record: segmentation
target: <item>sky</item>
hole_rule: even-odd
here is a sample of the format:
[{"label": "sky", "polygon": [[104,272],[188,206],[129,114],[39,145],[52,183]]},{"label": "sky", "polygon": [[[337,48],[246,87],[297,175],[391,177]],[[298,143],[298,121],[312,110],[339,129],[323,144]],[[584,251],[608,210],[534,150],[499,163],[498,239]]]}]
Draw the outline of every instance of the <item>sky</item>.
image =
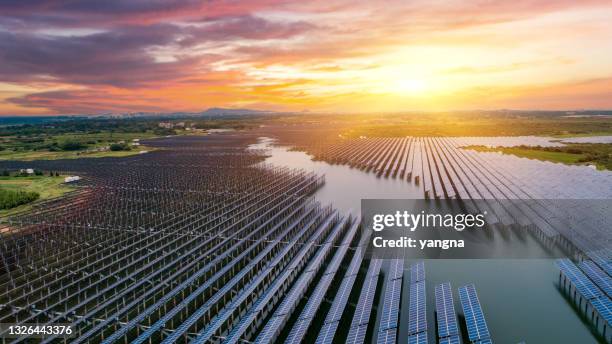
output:
[{"label": "sky", "polygon": [[230,1],[124,0],[2,0],[0,4],[0,115],[75,114],[200,111],[210,107],[248,108],[281,111],[362,112],[427,110],[514,109],[572,110],[577,109],[612,109],[612,0],[515,0],[511,1],[403,0],[394,1],[324,0],[305,1],[273,0]]}]

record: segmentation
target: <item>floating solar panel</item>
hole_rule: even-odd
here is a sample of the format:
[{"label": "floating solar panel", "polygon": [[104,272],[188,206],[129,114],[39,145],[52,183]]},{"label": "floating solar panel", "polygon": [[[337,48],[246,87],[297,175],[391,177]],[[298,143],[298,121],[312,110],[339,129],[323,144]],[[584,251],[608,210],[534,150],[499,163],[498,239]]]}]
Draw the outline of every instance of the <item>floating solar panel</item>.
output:
[{"label": "floating solar panel", "polygon": [[612,302],[610,298],[604,296],[597,299],[591,300],[591,303],[601,317],[601,318],[605,320],[608,325],[612,325]]},{"label": "floating solar panel", "polygon": [[400,302],[402,285],[403,279],[395,279],[388,282],[385,292],[382,313],[381,317],[379,330],[381,331],[389,329],[398,327],[399,314]]},{"label": "floating solar panel", "polygon": [[408,344],[427,344],[428,342],[428,336],[426,331],[411,335],[408,338]]},{"label": "floating solar panel", "polygon": [[397,328],[392,328],[384,330],[383,330],[378,333],[377,340],[377,344],[395,344],[397,341]]},{"label": "floating solar panel", "polygon": [[365,338],[365,333],[370,317],[375,294],[378,282],[378,278],[382,262],[380,259],[372,259],[360,294],[359,300],[354,313],[348,338],[353,343],[362,343]]},{"label": "floating solar panel", "polygon": [[438,326],[438,337],[441,338],[458,335],[458,326],[457,324],[451,286],[449,282],[448,282],[435,286],[436,317]]},{"label": "floating solar panel", "polygon": [[599,288],[597,288],[585,274],[576,267],[576,265],[566,258],[557,260],[557,264],[562,272],[571,282],[582,296],[590,300],[602,296],[602,293]]},{"label": "floating solar panel", "polygon": [[364,343],[365,341],[366,334],[368,325],[364,324],[365,325],[360,325],[355,327],[351,327],[348,334],[346,342],[348,344],[355,344]]},{"label": "floating solar panel", "polygon": [[459,336],[457,335],[452,336],[439,339],[439,344],[461,344],[461,340]]},{"label": "floating solar panel", "polygon": [[594,262],[590,261],[583,261],[578,265],[583,272],[609,297],[612,297],[612,278],[597,266]]},{"label": "floating solar panel", "polygon": [[390,263],[389,275],[387,279],[390,280],[398,279],[403,277],[403,273],[404,261],[403,259],[392,259]]},{"label": "floating solar panel", "polygon": [[415,283],[426,280],[425,279],[425,272],[424,263],[425,262],[421,261],[411,265],[410,271],[411,279],[411,284]]},{"label": "floating solar panel", "polygon": [[491,339],[485,339],[483,340],[477,341],[473,344],[491,344],[493,343]]},{"label": "floating solar panel", "polygon": [[419,333],[427,330],[426,307],[426,303],[425,282],[421,281],[410,285],[409,315],[408,326],[410,335]]},{"label": "floating solar panel", "polygon": [[469,339],[474,342],[481,340],[488,339],[490,336],[489,331],[484,316],[474,285],[470,284],[459,288],[459,295],[467,327]]}]

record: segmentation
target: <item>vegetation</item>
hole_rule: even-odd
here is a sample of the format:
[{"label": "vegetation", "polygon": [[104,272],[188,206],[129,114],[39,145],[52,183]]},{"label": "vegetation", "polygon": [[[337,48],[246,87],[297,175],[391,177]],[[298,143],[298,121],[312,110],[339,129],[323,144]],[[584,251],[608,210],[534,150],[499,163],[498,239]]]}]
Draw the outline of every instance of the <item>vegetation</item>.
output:
[{"label": "vegetation", "polygon": [[35,192],[17,191],[0,189],[0,210],[10,209],[18,206],[32,202],[39,198],[39,194]]},{"label": "vegetation", "polygon": [[64,177],[53,171],[46,172],[40,171],[40,174],[26,175],[16,172],[1,171],[0,176],[0,216],[5,216],[14,212],[23,210],[30,206],[34,201],[48,199],[60,196],[73,189],[64,183]]},{"label": "vegetation", "polygon": [[340,135],[347,138],[364,136],[369,137],[437,136],[515,136],[528,135],[561,137],[603,135],[612,135],[612,112],[607,111],[593,113],[586,111],[579,116],[569,116],[564,112],[541,112],[533,111],[529,112],[513,111],[472,111],[474,112],[422,113],[397,113],[373,115],[369,114],[325,115],[310,114],[285,116],[275,119],[277,123],[285,125],[293,125],[306,123],[317,124],[327,130],[333,130],[335,136]]},{"label": "vegetation", "polygon": [[511,147],[497,147],[491,148],[483,146],[469,146],[464,148],[480,151],[492,151],[533,159],[569,164],[591,164],[596,165],[598,169],[603,169],[612,170],[612,144],[576,143],[570,143],[560,147],[523,146]]},{"label": "vegetation", "polygon": [[[129,146],[134,139],[144,139],[172,135],[185,135],[202,134],[202,130],[213,129],[243,129],[255,127],[263,120],[259,118],[216,118],[212,119],[196,118],[183,119],[161,117],[155,118],[80,118],[59,118],[54,121],[35,121],[17,125],[0,126],[0,160],[71,159],[85,157],[114,157],[138,154],[142,150],[149,151],[153,148],[142,146],[136,148]],[[182,122],[189,128],[196,128],[200,130],[185,130],[182,125],[171,128],[160,127],[159,122],[169,122],[175,124]]]},{"label": "vegetation", "polygon": [[116,152],[117,151],[130,151],[131,149],[132,148],[128,145],[124,143],[112,143],[109,147],[110,151]]}]

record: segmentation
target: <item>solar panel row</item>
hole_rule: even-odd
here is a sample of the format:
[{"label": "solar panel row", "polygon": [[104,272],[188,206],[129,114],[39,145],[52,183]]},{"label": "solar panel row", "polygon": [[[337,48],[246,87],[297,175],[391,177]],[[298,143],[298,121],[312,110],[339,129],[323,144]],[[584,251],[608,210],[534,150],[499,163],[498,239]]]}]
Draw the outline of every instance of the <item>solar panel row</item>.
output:
[{"label": "solar panel row", "polygon": [[427,344],[428,342],[428,335],[427,331],[426,331],[411,335],[408,338],[408,344]]},{"label": "solar panel row", "polygon": [[299,343],[303,341],[310,326],[318,311],[333,280],[348,250],[350,245],[354,238],[360,225],[360,221],[355,221],[350,227],[340,245],[336,250],[331,261],[325,270],[323,275],[319,281],[311,295],[309,296],[308,301],[284,343]]},{"label": "solar panel row", "polygon": [[347,304],[351,291],[353,287],[363,259],[363,250],[368,243],[370,233],[368,232],[363,235],[359,244],[355,249],[347,270],[341,282],[332,304],[327,314],[323,325],[316,340],[317,344],[331,343],[336,333],[340,321]]},{"label": "solar panel row", "polygon": [[378,283],[378,278],[381,270],[382,260],[378,259],[372,259],[369,266],[361,291],[349,331],[347,338],[347,343],[357,344],[365,342],[365,337],[370,319],[371,312]]},{"label": "solar panel row", "polygon": [[438,284],[435,288],[436,316],[438,327],[438,337],[441,338],[456,336],[459,334],[455,311],[451,285],[449,282]]},{"label": "solar panel row", "polygon": [[383,304],[379,326],[379,332],[377,336],[377,343],[395,343],[399,324],[399,313],[403,280],[403,275],[404,259],[394,259],[389,262],[389,271],[387,276]]},{"label": "solar panel row", "polygon": [[[588,256],[593,259],[601,259],[600,264],[590,260],[583,261],[576,266],[571,260],[567,258],[556,260],[561,272],[561,276],[565,276],[562,287],[565,288],[565,283],[569,282],[575,289],[579,293],[582,298],[586,299],[598,316],[605,322],[602,334],[606,337],[606,327],[610,328],[612,325],[612,302],[610,298],[610,294],[612,287],[612,280],[609,275],[602,270],[601,262],[607,262],[607,258],[600,253],[598,254],[589,254]],[[594,317],[594,313],[590,313],[593,315],[593,320],[597,324],[597,318]]]},{"label": "solar panel row", "polygon": [[421,281],[410,285],[410,293],[409,316],[408,327],[410,335],[419,333],[427,330],[426,311],[426,302],[425,281]]},{"label": "solar panel row", "polygon": [[590,261],[583,261],[578,265],[581,270],[604,292],[608,297],[612,297],[612,277],[606,273],[597,266],[594,262]]},{"label": "solar panel row", "polygon": [[608,325],[612,324],[612,302],[610,298],[604,297],[600,297],[602,298],[595,299],[590,302],[597,311],[601,317],[605,320]]},{"label": "solar panel row", "polygon": [[459,295],[466,323],[469,339],[473,342],[481,341],[490,339],[490,335],[481,306],[473,283],[459,288]]},{"label": "solar panel row", "polygon": [[425,279],[425,273],[424,262],[420,261],[412,264],[410,269],[411,283],[415,283],[426,280]]},{"label": "solar panel row", "polygon": [[573,262],[567,258],[564,258],[557,260],[557,264],[562,273],[571,283],[582,296],[589,300],[597,298],[603,295],[600,290],[583,272],[579,270]]},{"label": "solar panel row", "polygon": [[461,341],[459,336],[457,335],[453,335],[455,336],[444,337],[446,338],[440,338],[439,343],[440,344],[461,344]]},{"label": "solar panel row", "polygon": [[410,275],[411,281],[409,295],[410,295],[408,321],[408,339],[409,343],[427,343],[427,328],[426,305],[426,295],[425,274],[424,261],[418,261],[420,262],[413,263],[410,268]]}]

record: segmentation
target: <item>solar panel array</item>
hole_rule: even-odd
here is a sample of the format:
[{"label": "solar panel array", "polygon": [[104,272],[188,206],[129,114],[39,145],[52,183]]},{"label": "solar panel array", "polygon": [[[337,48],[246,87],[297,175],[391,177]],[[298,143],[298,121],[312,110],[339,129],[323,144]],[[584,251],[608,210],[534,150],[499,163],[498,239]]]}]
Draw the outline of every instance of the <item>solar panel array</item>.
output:
[{"label": "solar panel array", "polygon": [[451,285],[449,282],[438,284],[435,288],[436,311],[436,315],[438,331],[438,336],[440,340],[451,337],[456,337],[459,335],[459,331],[455,311]]},{"label": "solar panel array", "polygon": [[410,270],[411,278],[410,291],[408,328],[409,342],[420,343],[423,341],[427,343],[427,326],[426,303],[426,291],[424,262],[420,261],[411,265]]},{"label": "solar panel array", "polygon": [[[558,146],[562,144],[539,137],[429,137],[373,138],[347,139],[334,136],[323,138],[315,143],[311,140],[301,139],[299,135],[279,135],[282,140],[312,155],[319,160],[349,165],[382,176],[413,181],[420,187],[425,197],[444,198],[514,200],[532,200],[532,204],[524,204],[518,207],[507,202],[498,206],[494,204],[488,212],[491,218],[496,218],[503,224],[529,225],[540,236],[551,238],[561,236],[582,252],[601,250],[611,251],[612,233],[608,230],[612,225],[608,214],[612,211],[608,202],[599,202],[600,210],[582,200],[612,200],[612,185],[609,172],[596,170],[586,166],[572,166],[522,158],[496,152],[478,152],[464,147],[475,145],[491,147],[504,147],[522,145],[547,146]],[[572,206],[572,217],[565,216],[571,199],[578,200]],[[558,199],[569,200],[561,206],[552,201]],[[561,218],[565,223],[550,219]]]},{"label": "solar panel array", "polygon": [[[322,206],[310,197],[324,182],[324,178],[314,173],[263,164],[264,152],[246,149],[257,137],[242,133],[189,137],[175,137],[152,140],[145,144],[163,149],[146,154],[123,158],[82,159],[28,162],[30,167],[81,175],[75,190],[64,197],[43,202],[2,221],[0,230],[0,321],[17,324],[34,322],[42,324],[69,322],[75,327],[74,343],[153,342],[267,342],[281,333],[288,342],[300,342],[320,334],[322,343],[332,342],[338,323],[355,317],[359,330],[353,333],[364,341],[373,305],[381,262],[373,259],[365,283],[357,283],[367,238],[361,232],[358,219],[340,215],[328,206]],[[357,312],[346,311],[352,289],[362,295]],[[13,168],[24,163],[0,162],[1,168]],[[319,315],[327,320],[322,326],[313,325]],[[54,335],[41,341],[49,343],[59,340]],[[331,308],[323,307],[327,299],[334,300]],[[17,338],[11,342],[28,342],[29,338]],[[335,280],[341,285],[340,289],[332,288]]]},{"label": "solar panel array", "polygon": [[490,335],[482,309],[473,283],[459,288],[459,294],[468,333],[469,340],[476,343],[485,341],[490,343]]},{"label": "solar panel array", "polygon": [[[586,312],[595,315],[589,318],[597,324],[601,318],[604,323],[602,334],[605,334],[605,328],[612,328],[612,302],[610,296],[612,281],[612,277],[602,270],[602,262],[608,262],[610,257],[601,253],[596,255],[590,255],[591,258],[596,258],[596,260],[586,260],[580,263],[576,266],[571,260],[566,258],[557,260],[557,264],[560,269],[560,278],[564,277],[561,287],[565,290],[568,290],[567,283],[577,291],[579,296],[573,301],[577,301],[581,304],[580,298],[584,298],[596,313]],[[608,331],[606,339],[612,338]]]},{"label": "solar panel array", "polygon": [[582,296],[589,300],[597,298],[602,296],[601,290],[572,262],[567,258],[557,260],[557,264],[559,267],[563,275],[566,276],[571,283],[578,291]]}]

